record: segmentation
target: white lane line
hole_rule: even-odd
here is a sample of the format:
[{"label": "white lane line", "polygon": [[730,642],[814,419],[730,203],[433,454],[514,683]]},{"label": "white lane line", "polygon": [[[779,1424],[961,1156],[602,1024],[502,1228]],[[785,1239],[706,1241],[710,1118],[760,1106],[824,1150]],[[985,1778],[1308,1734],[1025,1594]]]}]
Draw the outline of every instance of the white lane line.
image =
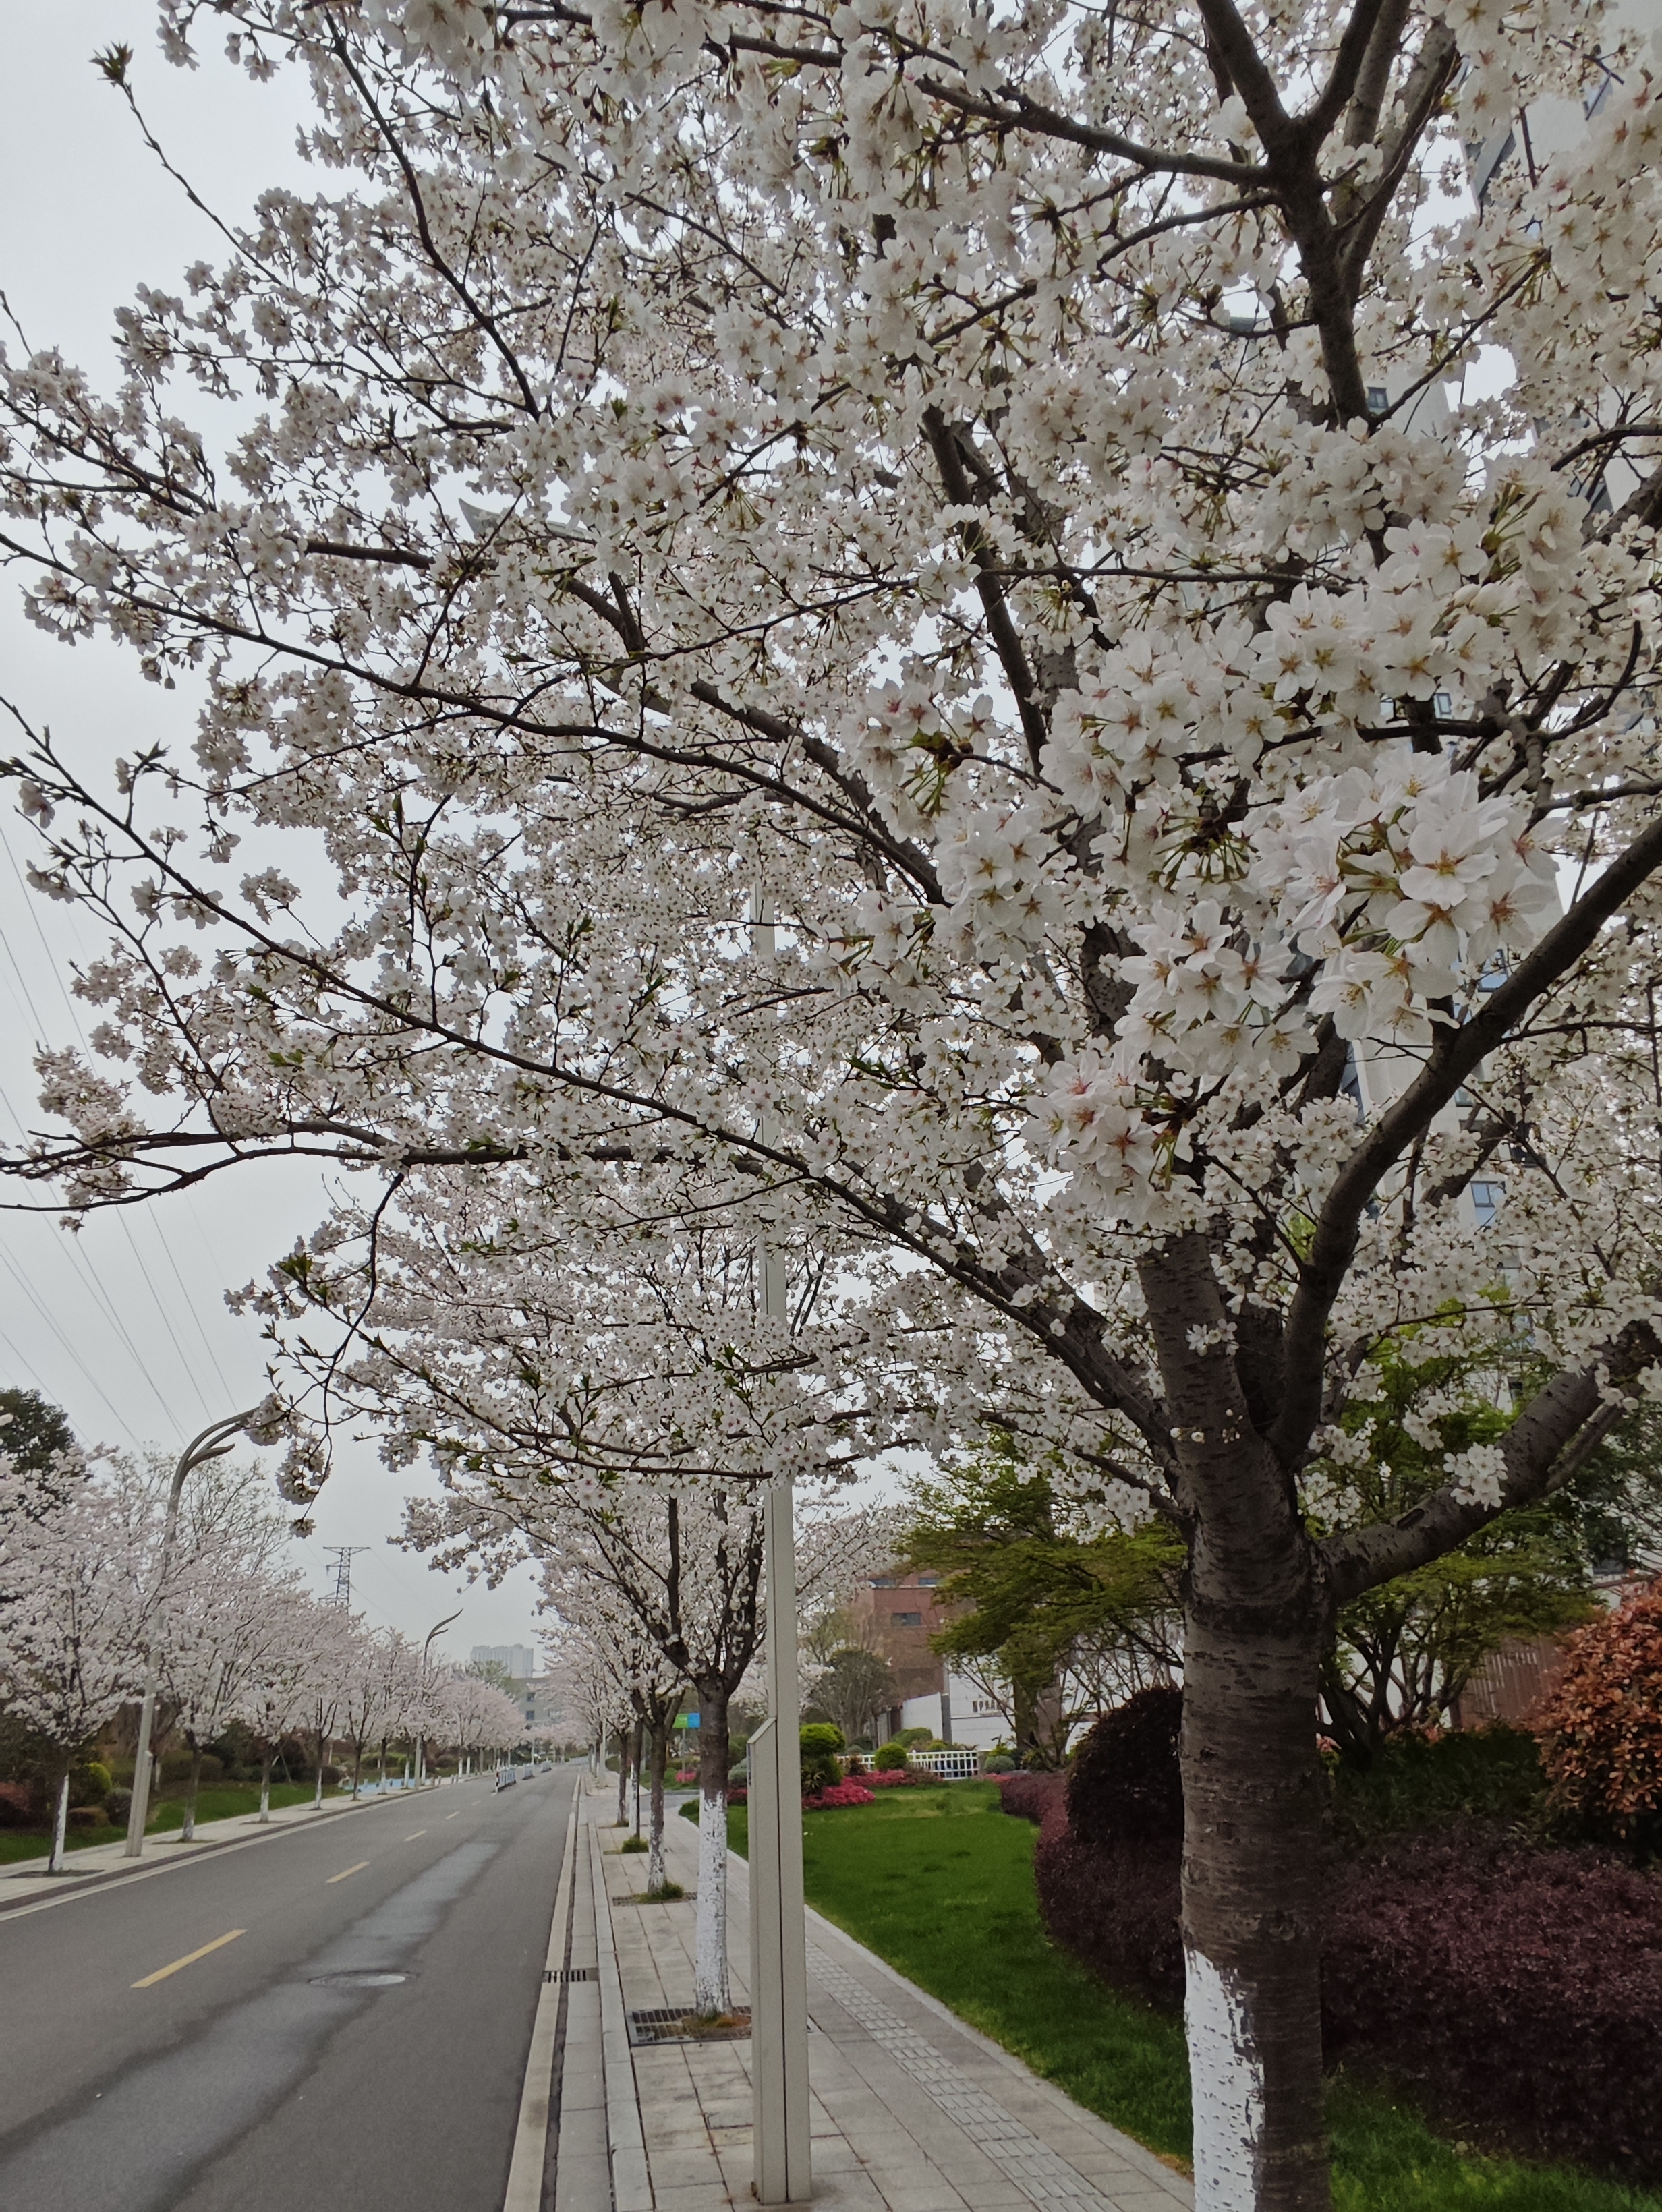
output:
[{"label": "white lane line", "polygon": [[445,1816],[446,1820],[449,1820],[460,1816],[460,1808],[458,1812],[454,1812],[448,1815]]},{"label": "white lane line", "polygon": [[371,1862],[364,1861],[355,1864],[326,1879],[325,1886],[332,1886],[365,1869]]},{"label": "white lane line", "polygon": [[538,2212],[542,2203],[561,1984],[556,1978],[563,1967],[572,1895],[580,1798],[575,1788],[551,1923],[545,1972],[534,2018],[503,2212]]},{"label": "white lane line", "polygon": [[148,1989],[241,1936],[247,1931],[238,1929],[230,1931],[134,1983],[131,1987],[136,1990]]},{"label": "white lane line", "polygon": [[424,1828],[422,1830],[415,1832],[405,1838],[405,1842],[418,1839],[429,1832]]}]

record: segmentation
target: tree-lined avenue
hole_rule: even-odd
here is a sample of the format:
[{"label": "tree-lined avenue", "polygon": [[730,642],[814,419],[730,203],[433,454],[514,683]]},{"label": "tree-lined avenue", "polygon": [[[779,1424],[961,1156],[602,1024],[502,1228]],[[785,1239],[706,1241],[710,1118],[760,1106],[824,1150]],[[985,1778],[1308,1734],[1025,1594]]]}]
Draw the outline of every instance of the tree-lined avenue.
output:
[{"label": "tree-lined avenue", "polygon": [[[498,2212],[504,2191],[575,1768],[502,1795],[476,1781],[444,1820],[410,1834],[390,1805],[367,1807],[344,1839],[338,1820],[277,1836],[257,1850],[209,1856],[166,1878],[118,1882],[58,1910],[0,1918],[0,1981],[13,1996],[0,2016],[0,2203],[56,2212],[91,2202],[119,2212],[292,2212],[292,2208]],[[344,1880],[348,1841],[363,1855]]]}]

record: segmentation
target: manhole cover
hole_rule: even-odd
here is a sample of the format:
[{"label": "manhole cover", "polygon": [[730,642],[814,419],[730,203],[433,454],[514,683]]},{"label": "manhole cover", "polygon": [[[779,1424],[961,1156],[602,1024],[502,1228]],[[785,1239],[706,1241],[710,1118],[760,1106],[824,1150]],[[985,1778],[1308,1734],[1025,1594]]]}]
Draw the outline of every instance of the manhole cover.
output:
[{"label": "manhole cover", "polygon": [[313,1985],[350,1989],[381,1989],[402,1984],[410,1978],[405,1973],[395,1972],[347,1971],[311,1978]]}]

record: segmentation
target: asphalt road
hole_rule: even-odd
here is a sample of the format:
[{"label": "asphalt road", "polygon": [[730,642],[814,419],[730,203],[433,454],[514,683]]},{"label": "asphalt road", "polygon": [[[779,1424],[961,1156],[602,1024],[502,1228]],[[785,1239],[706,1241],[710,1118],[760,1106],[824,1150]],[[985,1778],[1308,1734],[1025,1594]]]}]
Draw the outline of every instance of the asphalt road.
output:
[{"label": "asphalt road", "polygon": [[6,2212],[501,2212],[574,1780],[575,1765],[497,1793],[488,1778],[388,1802],[15,1917],[0,1917],[0,2206]]}]

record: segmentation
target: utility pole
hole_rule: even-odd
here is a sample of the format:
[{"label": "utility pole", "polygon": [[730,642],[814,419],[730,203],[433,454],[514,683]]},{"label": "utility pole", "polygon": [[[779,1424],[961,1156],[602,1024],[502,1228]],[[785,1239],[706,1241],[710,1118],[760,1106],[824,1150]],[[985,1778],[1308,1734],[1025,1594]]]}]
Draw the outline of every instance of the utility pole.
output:
[{"label": "utility pole", "polygon": [[[800,2203],[811,2196],[805,1914],[801,1796],[800,1701],[793,1490],[788,1475],[767,1480],[764,1525],[767,1620],[765,1664],[769,1717],[750,1742],[749,1851],[754,2192],[764,2206]],[[757,1257],[761,1316],[782,1325],[787,1320],[787,1286],[783,1256],[758,1238]],[[776,955],[772,902],[758,894],[753,911],[757,954],[770,963]],[[765,1116],[758,1133],[765,1143],[771,1133]]]},{"label": "utility pole", "polygon": [[[183,1486],[189,1474],[203,1463],[229,1452],[235,1437],[255,1418],[256,1407],[211,1425],[189,1443],[177,1462],[166,1505],[154,1592],[156,1603],[164,1601],[176,1536]],[[125,1853],[130,1858],[142,1856],[151,1778],[151,1748],[156,1690],[156,1651],[154,1629],[146,1650],[145,1674]]]}]

